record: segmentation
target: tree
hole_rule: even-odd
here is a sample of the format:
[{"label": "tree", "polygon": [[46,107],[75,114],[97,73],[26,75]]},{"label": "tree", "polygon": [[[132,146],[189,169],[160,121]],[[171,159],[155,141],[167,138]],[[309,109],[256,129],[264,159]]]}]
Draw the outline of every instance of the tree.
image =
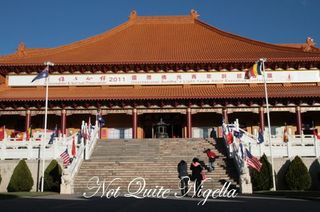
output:
[{"label": "tree", "polygon": [[14,170],[9,183],[7,187],[7,191],[10,192],[29,191],[31,190],[34,183],[31,173],[25,161],[26,160],[21,160],[17,165]]},{"label": "tree", "polygon": [[309,173],[307,168],[303,162],[300,157],[296,156],[291,162],[289,166],[286,174],[285,177],[286,182],[288,186],[291,190],[306,190],[310,188],[311,184],[311,177]]},{"label": "tree", "polygon": [[254,169],[253,169],[250,171],[252,184],[253,186],[253,190],[257,190],[255,191],[262,190],[269,190],[273,187],[272,176],[272,168],[270,163],[269,163],[267,158],[265,154],[260,158],[260,163],[261,161],[262,165],[260,172],[259,172]]},{"label": "tree", "polygon": [[0,185],[2,180],[1,173],[0,171],[0,173]]},{"label": "tree", "polygon": [[49,191],[60,192],[60,188],[61,180],[62,170],[60,166],[56,160],[52,160],[51,162],[46,169],[44,175],[45,179],[44,184],[44,189],[45,191]]}]

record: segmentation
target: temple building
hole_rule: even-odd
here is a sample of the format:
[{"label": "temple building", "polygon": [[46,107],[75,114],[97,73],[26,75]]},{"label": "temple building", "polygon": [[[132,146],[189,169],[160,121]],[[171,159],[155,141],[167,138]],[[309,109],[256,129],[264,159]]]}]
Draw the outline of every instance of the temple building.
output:
[{"label": "temple building", "polygon": [[168,137],[193,138],[207,137],[213,126],[221,136],[221,121],[230,122],[238,119],[242,127],[250,132],[266,125],[266,108],[263,78],[259,76],[248,80],[245,76],[246,72],[259,58],[266,58],[266,74],[271,118],[272,134],[280,134],[286,124],[292,134],[308,134],[320,127],[320,49],[316,48],[313,40],[309,37],[305,44],[284,44],[278,45],[257,41],[222,31],[199,20],[198,13],[193,10],[186,16],[139,16],[135,11],[131,12],[128,21],[104,33],[70,44],[53,48],[29,48],[21,42],[14,54],[0,56],[0,126],[5,126],[8,136],[13,130],[23,132],[30,128],[40,131],[44,124],[45,98],[45,79],[31,83],[32,79],[45,68],[44,62],[49,61],[56,65],[50,67],[49,84],[48,129],[54,129],[56,125],[63,133],[78,130],[82,120],[94,120],[97,113],[101,113],[106,123],[100,135],[104,138],[112,139],[125,138],[153,138],[157,136],[156,127],[159,122],[165,124]]}]

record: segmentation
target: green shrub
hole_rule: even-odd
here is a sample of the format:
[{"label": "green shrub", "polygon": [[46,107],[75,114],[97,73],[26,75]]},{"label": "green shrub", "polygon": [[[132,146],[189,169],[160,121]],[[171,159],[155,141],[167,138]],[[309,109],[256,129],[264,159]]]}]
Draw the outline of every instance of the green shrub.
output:
[{"label": "green shrub", "polygon": [[296,156],[291,162],[289,166],[286,174],[285,177],[286,182],[288,186],[291,190],[306,190],[310,188],[311,184],[311,177],[309,173],[307,168],[303,162],[300,157]]},{"label": "green shrub", "polygon": [[61,177],[62,171],[61,167],[60,166],[57,162],[56,160],[52,160],[51,162],[46,169],[44,174],[45,178],[44,185],[44,190],[47,191],[60,192]]},{"label": "green shrub", "polygon": [[269,163],[267,158],[265,154],[260,158],[260,163],[261,161],[262,165],[260,172],[256,171],[255,169],[251,169],[250,173],[251,175],[251,179],[253,187],[253,190],[257,191],[262,190],[269,190],[273,187],[272,176],[272,168],[270,163]]},{"label": "green shrub", "polygon": [[7,191],[10,192],[30,191],[31,190],[34,183],[31,173],[25,161],[23,160],[21,160],[15,168],[12,175],[9,183],[7,187]]}]

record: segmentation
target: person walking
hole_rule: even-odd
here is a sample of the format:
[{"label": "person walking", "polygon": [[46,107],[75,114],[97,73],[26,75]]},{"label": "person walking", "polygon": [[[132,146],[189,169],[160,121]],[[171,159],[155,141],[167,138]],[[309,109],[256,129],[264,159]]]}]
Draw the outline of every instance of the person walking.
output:
[{"label": "person walking", "polygon": [[216,144],[217,134],[215,128],[213,127],[210,133],[210,138],[212,138],[212,144],[215,145]]},{"label": "person walking", "polygon": [[202,178],[202,174],[201,173],[203,169],[200,163],[198,158],[193,158],[192,162],[190,166],[190,170],[192,170],[191,180],[194,181],[195,181],[195,185],[196,195],[199,196],[200,194]]},{"label": "person walking", "polygon": [[209,165],[208,167],[208,171],[211,172],[214,170],[214,163],[217,157],[217,155],[209,148],[205,150],[204,153],[206,153],[208,158]]},{"label": "person walking", "polygon": [[178,163],[177,170],[179,175],[178,176],[180,180],[180,188],[182,196],[187,196],[188,190],[188,186],[189,178],[187,169],[187,165],[186,161],[182,160]]}]

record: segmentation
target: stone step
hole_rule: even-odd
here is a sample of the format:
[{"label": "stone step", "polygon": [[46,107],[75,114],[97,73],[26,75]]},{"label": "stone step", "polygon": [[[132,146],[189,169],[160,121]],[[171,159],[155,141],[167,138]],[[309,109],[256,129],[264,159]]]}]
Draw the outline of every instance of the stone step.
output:
[{"label": "stone step", "polygon": [[[98,176],[100,180],[106,179],[106,183],[112,179],[117,178],[121,178],[120,182],[114,182],[114,186],[120,186],[126,188],[129,182],[136,177],[143,177],[146,181],[146,188],[152,189],[157,186],[163,186],[173,190],[178,191],[178,181],[177,165],[183,158],[187,163],[189,168],[193,157],[197,157],[208,165],[208,159],[205,153],[203,153],[204,149],[210,148],[220,157],[215,160],[215,171],[205,174],[209,178],[213,178],[209,181],[204,183],[204,187],[213,188],[221,188],[225,181],[231,182],[234,187],[238,186],[236,181],[229,177],[229,172],[236,172],[236,168],[226,164],[227,158],[213,146],[203,139],[179,139],[134,139],[126,140],[122,139],[116,140],[100,140],[97,144],[90,160],[83,162],[75,178],[74,187],[76,193],[81,193],[88,190],[87,186],[88,180],[94,176]],[[189,174],[192,171],[188,170]]]}]

